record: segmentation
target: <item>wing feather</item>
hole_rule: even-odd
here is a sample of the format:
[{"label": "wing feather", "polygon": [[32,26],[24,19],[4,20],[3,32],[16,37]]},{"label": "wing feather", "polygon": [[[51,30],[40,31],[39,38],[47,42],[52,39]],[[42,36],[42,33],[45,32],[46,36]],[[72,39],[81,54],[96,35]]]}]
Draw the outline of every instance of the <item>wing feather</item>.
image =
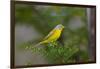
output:
[{"label": "wing feather", "polygon": [[54,29],[42,40],[45,40],[49,38],[55,31],[55,29]]}]

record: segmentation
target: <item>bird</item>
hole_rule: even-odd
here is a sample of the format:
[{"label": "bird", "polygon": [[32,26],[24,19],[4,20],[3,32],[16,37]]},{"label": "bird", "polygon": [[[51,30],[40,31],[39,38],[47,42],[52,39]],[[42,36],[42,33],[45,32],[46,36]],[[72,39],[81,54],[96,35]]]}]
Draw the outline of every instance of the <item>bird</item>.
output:
[{"label": "bird", "polygon": [[58,24],[54,29],[50,31],[48,35],[45,37],[44,38],[41,42],[38,43],[33,47],[38,46],[42,44],[53,42],[57,41],[61,35],[62,31],[64,28],[65,27],[61,24]]}]

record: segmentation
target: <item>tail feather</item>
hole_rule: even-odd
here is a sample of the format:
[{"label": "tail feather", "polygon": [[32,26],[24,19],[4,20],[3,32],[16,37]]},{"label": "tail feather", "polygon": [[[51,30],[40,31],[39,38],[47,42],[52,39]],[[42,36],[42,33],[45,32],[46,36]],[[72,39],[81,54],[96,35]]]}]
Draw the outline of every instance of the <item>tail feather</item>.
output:
[{"label": "tail feather", "polygon": [[33,47],[35,47],[45,43],[47,43],[46,39],[45,41],[40,42]]},{"label": "tail feather", "polygon": [[44,43],[40,42],[33,47],[35,47],[40,45]]},{"label": "tail feather", "polygon": [[42,44],[46,43],[46,41],[41,41],[43,42],[40,42],[33,47],[36,47]]}]

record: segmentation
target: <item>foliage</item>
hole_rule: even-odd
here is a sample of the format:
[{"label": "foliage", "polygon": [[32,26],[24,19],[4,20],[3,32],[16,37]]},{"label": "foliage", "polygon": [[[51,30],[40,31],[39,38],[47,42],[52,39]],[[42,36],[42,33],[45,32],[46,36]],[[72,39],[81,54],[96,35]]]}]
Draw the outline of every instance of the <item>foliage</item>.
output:
[{"label": "foliage", "polygon": [[77,46],[72,47],[74,46],[67,47],[56,44],[58,45],[55,45],[54,43],[51,43],[47,44],[48,45],[44,48],[41,48],[35,47],[31,45],[27,46],[24,45],[26,50],[28,50],[28,49],[32,51],[34,53],[38,52],[39,53],[41,54],[42,52],[43,57],[44,57],[49,60],[49,63],[57,63],[55,64],[67,63],[72,60],[76,61],[75,60],[75,58],[72,59],[73,56],[74,58],[73,54],[74,56],[79,50],[77,47]]}]

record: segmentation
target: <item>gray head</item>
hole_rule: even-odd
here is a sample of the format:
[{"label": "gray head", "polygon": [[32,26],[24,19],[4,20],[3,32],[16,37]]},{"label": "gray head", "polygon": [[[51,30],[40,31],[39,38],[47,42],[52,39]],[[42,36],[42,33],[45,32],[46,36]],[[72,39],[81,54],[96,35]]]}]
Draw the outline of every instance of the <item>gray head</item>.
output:
[{"label": "gray head", "polygon": [[56,29],[62,30],[64,27],[62,24],[58,24],[55,28]]}]

